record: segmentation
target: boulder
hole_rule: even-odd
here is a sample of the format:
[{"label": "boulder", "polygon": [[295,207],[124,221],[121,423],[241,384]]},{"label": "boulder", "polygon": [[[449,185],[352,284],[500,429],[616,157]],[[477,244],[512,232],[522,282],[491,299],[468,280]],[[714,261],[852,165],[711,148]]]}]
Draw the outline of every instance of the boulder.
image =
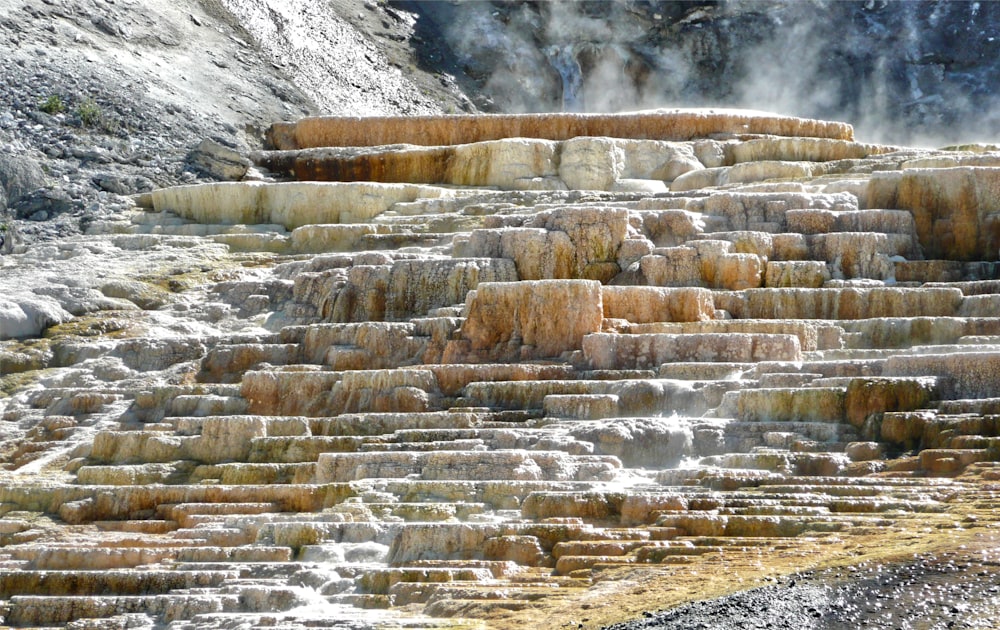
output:
[{"label": "boulder", "polygon": [[187,164],[191,169],[214,179],[226,181],[239,181],[244,177],[251,166],[251,162],[238,151],[211,138],[205,138],[187,155]]},{"label": "boulder", "polygon": [[[0,153],[0,213],[8,207],[13,208],[19,205],[22,200],[28,198],[29,194],[48,185],[48,180],[39,162],[29,157],[15,154],[4,151]],[[27,216],[27,212],[22,216]]]}]

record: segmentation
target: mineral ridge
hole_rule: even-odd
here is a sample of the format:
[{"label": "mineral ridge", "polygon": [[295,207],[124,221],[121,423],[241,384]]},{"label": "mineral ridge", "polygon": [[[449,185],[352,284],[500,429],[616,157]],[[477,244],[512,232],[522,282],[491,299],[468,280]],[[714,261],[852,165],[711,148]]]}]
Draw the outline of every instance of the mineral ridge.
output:
[{"label": "mineral ridge", "polygon": [[273,150],[252,156],[271,175],[261,180],[175,187],[144,194],[128,217],[91,224],[88,235],[0,257],[6,288],[0,299],[2,458],[0,481],[0,614],[9,626],[93,628],[408,627],[593,627],[658,605],[638,589],[759,578],[867,548],[996,524],[992,511],[1000,450],[1000,154],[985,147],[937,151],[858,143],[849,125],[738,111],[660,110],[616,115],[548,115],[309,119],[272,127]]}]

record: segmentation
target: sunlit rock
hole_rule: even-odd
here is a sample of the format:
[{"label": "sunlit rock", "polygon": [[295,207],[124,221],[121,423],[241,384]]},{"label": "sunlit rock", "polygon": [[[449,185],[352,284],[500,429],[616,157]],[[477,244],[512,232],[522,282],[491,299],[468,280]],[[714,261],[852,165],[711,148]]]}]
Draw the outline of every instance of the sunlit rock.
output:
[{"label": "sunlit rock", "polygon": [[889,358],[884,372],[888,376],[933,376],[946,377],[941,386],[944,395],[949,398],[987,398],[1000,397],[1000,382],[996,377],[1000,364],[1000,353],[987,351],[949,354],[906,355]]},{"label": "sunlit rock", "polygon": [[912,212],[918,235],[926,257],[960,260],[986,260],[995,258],[1000,245],[1000,219],[996,212],[999,169],[990,167],[957,167],[940,169],[914,169],[873,175],[868,188],[867,208],[903,208]]},{"label": "sunlit rock", "polygon": [[[483,361],[511,360],[556,357],[565,352],[580,349],[584,335],[600,330],[603,317],[600,285],[597,281],[577,280],[543,280],[512,283],[482,283],[470,298],[467,306],[468,314],[461,330],[462,339],[468,342],[470,357]],[[553,311],[564,314],[563,318],[555,319],[545,316]]]},{"label": "sunlit rock", "polygon": [[635,323],[703,321],[713,319],[715,308],[709,291],[695,288],[671,288],[638,286],[630,287],[606,286],[601,289],[605,318],[622,319]]},{"label": "sunlit rock", "polygon": [[0,339],[4,339],[40,336],[44,330],[51,326],[69,321],[73,317],[57,303],[53,300],[34,296],[26,299],[19,299],[16,303],[6,296],[0,304]]},{"label": "sunlit rock", "polygon": [[660,468],[676,466],[682,458],[692,453],[692,437],[691,428],[675,417],[662,418],[623,418],[576,423],[569,431],[575,438],[594,443],[595,454],[617,456],[625,466]]},{"label": "sunlit rock", "polygon": [[462,303],[469,291],[475,289],[480,282],[508,282],[516,280],[517,276],[514,266],[504,259],[460,259],[398,261],[390,266],[374,265],[357,265],[350,268],[347,277],[347,285],[338,293],[332,309],[331,320],[345,322],[356,322],[406,319],[413,316],[426,314],[428,310]]},{"label": "sunlit rock", "polygon": [[848,125],[742,112],[700,110],[598,115],[563,114],[311,120],[274,126],[270,141],[290,150],[255,154],[263,181],[178,187],[144,195],[138,208],[92,226],[87,238],[56,241],[2,257],[6,307],[0,306],[0,464],[0,607],[6,623],[79,627],[432,625],[446,622],[412,615],[463,617],[459,624],[532,625],[535,608],[584,611],[600,626],[620,597],[665,596],[710,574],[720,586],[842,559],[844,551],[928,544],[989,529],[1000,446],[1000,316],[992,156],[855,143]]},{"label": "sunlit rock", "polygon": [[167,211],[201,223],[253,224],[260,223],[272,223],[281,225],[290,230],[309,224],[360,223],[372,219],[389,209],[393,204],[425,197],[435,198],[450,194],[446,190],[419,185],[366,183],[315,183],[305,182],[283,183],[241,182],[191,185],[156,190],[152,194],[153,207],[158,211]]},{"label": "sunlit rock", "polygon": [[667,140],[684,140],[707,137],[713,133],[765,133],[779,135],[843,139],[853,139],[853,130],[849,125],[736,110],[652,110],[647,112],[616,114],[573,114],[424,116],[387,118],[343,117],[308,118],[295,123],[277,124],[270,129],[268,139],[276,149],[291,149],[315,146],[368,146],[398,143],[448,145],[512,137],[541,138],[559,140],[582,136],[605,136],[621,138],[649,138]]}]

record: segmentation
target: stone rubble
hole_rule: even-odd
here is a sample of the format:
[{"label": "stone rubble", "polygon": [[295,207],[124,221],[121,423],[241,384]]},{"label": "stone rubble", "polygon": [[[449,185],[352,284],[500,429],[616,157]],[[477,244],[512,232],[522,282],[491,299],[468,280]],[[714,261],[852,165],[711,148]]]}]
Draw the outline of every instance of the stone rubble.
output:
[{"label": "stone rubble", "polygon": [[[923,522],[953,528],[976,506],[991,505],[1000,471],[1000,189],[995,185],[1000,157],[855,143],[849,126],[745,112],[652,112],[622,115],[435,118],[427,137],[442,146],[413,147],[424,119],[314,119],[274,126],[272,139],[294,139],[296,150],[254,155],[261,166],[322,180],[211,183],[154,190],[127,219],[95,222],[86,237],[0,258],[12,288],[0,298],[0,419],[0,612],[6,625],[44,627],[434,627],[464,624],[509,628],[524,612],[592,597],[622,570],[647,576],[718,571],[727,561],[919,531]],[[302,146],[350,145],[372,127],[385,131],[377,146],[311,152]],[[43,287],[19,282],[26,267],[50,269]]]}]

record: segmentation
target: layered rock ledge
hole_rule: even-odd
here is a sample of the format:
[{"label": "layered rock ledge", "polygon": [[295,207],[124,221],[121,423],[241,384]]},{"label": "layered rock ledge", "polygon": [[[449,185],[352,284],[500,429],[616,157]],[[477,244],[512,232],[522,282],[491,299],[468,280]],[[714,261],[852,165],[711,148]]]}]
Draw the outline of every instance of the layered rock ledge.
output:
[{"label": "layered rock ledge", "polygon": [[40,627],[489,627],[599,627],[656,608],[759,584],[776,574],[951,545],[979,544],[997,521],[994,509],[1000,457],[1000,155],[984,150],[938,151],[856,143],[849,125],[744,112],[660,111],[622,114],[304,120],[272,127],[275,150],[253,156],[270,174],[261,181],[183,186],[143,194],[127,217],[91,224],[88,235],[0,257],[7,289],[0,298],[0,612],[6,625]]}]

